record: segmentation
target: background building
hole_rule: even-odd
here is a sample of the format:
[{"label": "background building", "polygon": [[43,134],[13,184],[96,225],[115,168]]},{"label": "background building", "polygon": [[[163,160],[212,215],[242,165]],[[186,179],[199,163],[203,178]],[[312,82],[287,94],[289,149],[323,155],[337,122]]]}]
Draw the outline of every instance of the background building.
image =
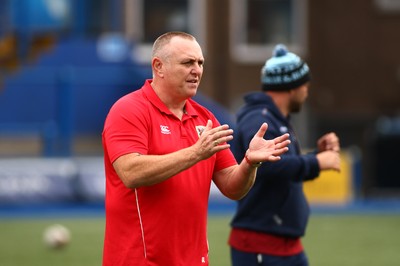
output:
[{"label": "background building", "polygon": [[242,103],[244,93],[260,89],[260,70],[276,43],[283,43],[306,60],[312,69],[312,83],[309,99],[303,113],[295,117],[295,123],[304,147],[310,147],[318,136],[328,131],[337,131],[345,149],[357,150],[363,164],[357,169],[358,185],[364,195],[399,195],[400,180],[397,176],[396,166],[400,160],[397,150],[400,146],[400,54],[397,49],[400,45],[400,2],[395,0],[360,0],[348,1],[326,0],[176,0],[172,1],[158,0],[5,0],[0,2],[0,148],[2,156],[27,154],[52,156],[101,153],[100,136],[102,124],[109,107],[118,97],[140,86],[144,78],[150,78],[149,64],[151,47],[154,38],[166,31],[175,30],[187,31],[195,35],[204,49],[206,60],[206,68],[200,91],[201,100],[216,110],[221,120],[231,121],[231,116]]}]

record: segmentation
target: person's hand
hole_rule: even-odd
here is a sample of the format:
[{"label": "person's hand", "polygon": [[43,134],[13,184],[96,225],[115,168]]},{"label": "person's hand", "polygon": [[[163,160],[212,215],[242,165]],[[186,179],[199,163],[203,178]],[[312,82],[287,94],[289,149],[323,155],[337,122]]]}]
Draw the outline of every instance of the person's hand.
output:
[{"label": "person's hand", "polygon": [[270,161],[272,162],[280,160],[280,156],[288,150],[288,146],[290,142],[288,133],[282,135],[278,137],[271,140],[265,140],[264,137],[268,127],[267,123],[263,123],[258,131],[252,139],[247,150],[246,155],[247,159],[250,164],[256,164],[260,162]]},{"label": "person's hand", "polygon": [[340,150],[340,145],[338,136],[334,133],[332,132],[324,135],[317,141],[318,150],[319,152],[328,151],[332,151],[339,152]]},{"label": "person's hand", "polygon": [[225,124],[214,128],[212,128],[213,125],[211,120],[208,120],[207,124],[204,129],[201,133],[199,139],[193,147],[195,148],[197,154],[201,160],[206,159],[210,157],[217,152],[226,149],[230,148],[230,145],[226,143],[233,139],[233,130],[229,128],[229,126]]},{"label": "person's hand", "polygon": [[332,170],[340,172],[341,167],[340,166],[340,157],[339,152],[328,150],[326,151],[324,151],[317,154],[316,157],[318,161],[320,169],[323,170]]}]

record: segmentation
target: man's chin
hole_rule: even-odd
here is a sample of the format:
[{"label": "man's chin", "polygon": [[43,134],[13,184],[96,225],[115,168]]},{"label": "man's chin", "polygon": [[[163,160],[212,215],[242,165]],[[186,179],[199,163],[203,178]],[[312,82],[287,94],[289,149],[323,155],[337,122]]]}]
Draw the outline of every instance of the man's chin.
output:
[{"label": "man's chin", "polygon": [[188,94],[190,94],[192,96],[196,95],[197,91],[197,86],[194,88],[189,88],[188,90]]}]

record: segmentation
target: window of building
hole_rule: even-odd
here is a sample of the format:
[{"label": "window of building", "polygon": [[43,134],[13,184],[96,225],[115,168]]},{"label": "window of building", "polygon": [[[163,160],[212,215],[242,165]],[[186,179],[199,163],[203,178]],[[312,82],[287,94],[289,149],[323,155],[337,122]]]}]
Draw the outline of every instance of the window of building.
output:
[{"label": "window of building", "polygon": [[400,1],[396,0],[375,0],[374,3],[378,10],[386,14],[395,14],[400,12]]},{"label": "window of building", "polygon": [[136,60],[147,63],[150,62],[152,44],[159,35],[168,31],[184,31],[193,34],[197,39],[201,45],[204,40],[205,21],[204,14],[204,7],[205,1],[193,0],[172,0],[168,1],[162,0],[125,0],[126,6],[126,31],[127,37],[135,42],[135,49],[133,55]]},{"label": "window of building", "polygon": [[306,45],[306,22],[307,12],[306,0],[231,0],[231,19],[230,23],[231,33],[231,52],[234,59],[240,62],[257,62],[264,61],[267,55],[271,54],[274,46],[279,43],[283,43],[292,51],[304,56]]}]

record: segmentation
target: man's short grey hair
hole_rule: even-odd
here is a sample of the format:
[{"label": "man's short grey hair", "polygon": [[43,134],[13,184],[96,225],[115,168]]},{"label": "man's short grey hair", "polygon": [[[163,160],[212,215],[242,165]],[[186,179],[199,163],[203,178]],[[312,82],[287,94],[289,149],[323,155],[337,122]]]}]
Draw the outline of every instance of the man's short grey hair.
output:
[{"label": "man's short grey hair", "polygon": [[172,32],[168,32],[163,34],[157,38],[153,45],[152,52],[152,57],[159,56],[160,56],[160,51],[170,42],[173,37],[178,37],[191,40],[196,40],[195,37],[190,34],[185,32],[173,31]]}]

